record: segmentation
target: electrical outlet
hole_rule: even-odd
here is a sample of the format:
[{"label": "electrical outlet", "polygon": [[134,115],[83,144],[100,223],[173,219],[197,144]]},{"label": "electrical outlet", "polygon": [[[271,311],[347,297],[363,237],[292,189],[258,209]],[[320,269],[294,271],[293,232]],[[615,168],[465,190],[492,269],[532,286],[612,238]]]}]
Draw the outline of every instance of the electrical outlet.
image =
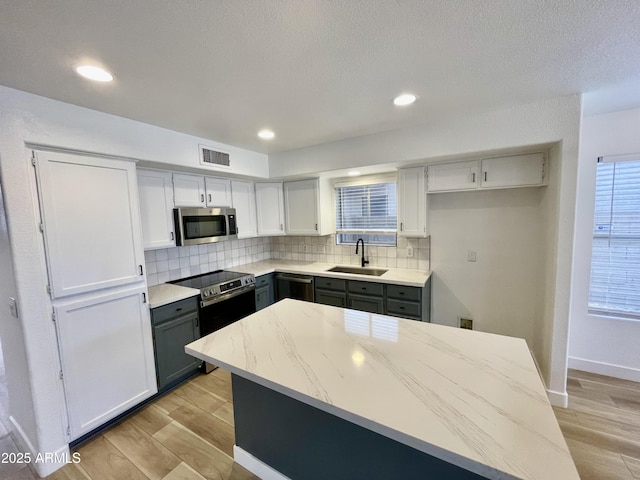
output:
[{"label": "electrical outlet", "polygon": [[413,257],[414,255],[414,250],[412,246],[407,246],[407,257]]},{"label": "electrical outlet", "polygon": [[303,244],[302,247],[302,252],[304,253],[308,253],[309,246],[305,244]]},{"label": "electrical outlet", "polygon": [[471,262],[476,262],[476,251],[468,251],[467,258],[468,261]]},{"label": "electrical outlet", "polygon": [[472,329],[473,320],[468,318],[464,318],[460,317],[459,320],[459,327],[463,329],[467,329],[472,330],[473,328]]}]

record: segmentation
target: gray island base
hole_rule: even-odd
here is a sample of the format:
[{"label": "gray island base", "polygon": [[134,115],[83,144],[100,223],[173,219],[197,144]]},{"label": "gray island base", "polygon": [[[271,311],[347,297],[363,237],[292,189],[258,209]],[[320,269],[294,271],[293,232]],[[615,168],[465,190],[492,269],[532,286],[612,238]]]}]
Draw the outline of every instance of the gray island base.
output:
[{"label": "gray island base", "polygon": [[379,434],[236,375],[232,375],[236,446],[252,456],[290,479],[321,480],[354,480],[358,479],[379,480],[401,479],[406,480],[472,480],[485,478]]},{"label": "gray island base", "polygon": [[290,299],[285,299],[184,347],[187,353],[228,370],[232,374],[236,440],[234,460],[264,480],[306,479],[415,479],[579,480],[577,472],[525,340]]}]

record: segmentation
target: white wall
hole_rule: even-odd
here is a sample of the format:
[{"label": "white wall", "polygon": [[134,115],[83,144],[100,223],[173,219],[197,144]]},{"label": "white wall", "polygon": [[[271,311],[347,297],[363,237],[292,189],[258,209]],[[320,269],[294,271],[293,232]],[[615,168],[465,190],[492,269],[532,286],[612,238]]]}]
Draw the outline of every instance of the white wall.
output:
[{"label": "white wall", "polygon": [[[536,306],[542,301],[544,280],[538,267],[544,254],[541,247],[543,236],[541,202],[546,187],[465,192],[428,194],[430,217],[432,261],[432,322],[458,327],[459,316],[474,319],[474,328],[482,331],[524,338],[533,349],[534,324],[542,322],[542,314]],[[476,251],[476,262],[468,262],[467,251]]]},{"label": "white wall", "polygon": [[[55,331],[51,316],[51,308],[46,291],[47,279],[42,239],[38,229],[39,218],[34,174],[26,144],[37,144],[133,158],[155,165],[176,165],[183,168],[192,168],[198,160],[198,144],[219,145],[214,142],[59,102],[0,86],[0,168],[15,279],[15,290],[21,315],[19,328],[2,328],[4,350],[14,348],[7,363],[7,375],[18,375],[23,386],[13,390],[22,397],[9,405],[16,424],[16,429],[23,437],[23,442],[39,452],[63,452],[67,449],[65,404],[59,370]],[[221,146],[231,153],[237,174],[265,177],[268,171],[268,159],[265,155],[228,146]],[[55,470],[56,465],[40,463],[35,466],[42,476]],[[2,286],[0,301],[5,304],[7,295],[12,292],[10,277],[7,285]],[[1,266],[7,263],[7,252],[0,257]],[[5,322],[7,309],[3,307],[0,319]]]},{"label": "white wall", "polygon": [[640,381],[640,350],[637,343],[640,338],[640,322],[636,321],[615,319],[592,315],[587,313],[592,238],[596,165],[597,157],[601,156],[640,153],[640,109],[629,110],[587,117],[583,119],[582,125],[578,183],[574,252],[577,260],[573,269],[574,286],[572,290],[570,328],[569,363],[570,367],[632,380]]},{"label": "white wall", "polygon": [[[446,119],[414,128],[361,137],[275,154],[269,156],[270,175],[274,177],[299,176],[310,176],[321,171],[343,169],[370,165],[427,163],[435,159],[465,157],[477,158],[478,153],[536,145],[560,145],[555,152],[557,164],[557,191],[549,195],[554,203],[544,200],[548,205],[545,220],[546,234],[545,245],[549,246],[553,256],[544,270],[544,282],[551,287],[544,300],[542,325],[539,330],[537,343],[544,356],[539,361],[551,400],[556,404],[566,405],[566,376],[569,306],[573,244],[573,234],[579,134],[581,114],[581,97],[571,96],[525,105],[518,105],[482,114]],[[432,261],[437,262],[437,252],[432,244]]]}]

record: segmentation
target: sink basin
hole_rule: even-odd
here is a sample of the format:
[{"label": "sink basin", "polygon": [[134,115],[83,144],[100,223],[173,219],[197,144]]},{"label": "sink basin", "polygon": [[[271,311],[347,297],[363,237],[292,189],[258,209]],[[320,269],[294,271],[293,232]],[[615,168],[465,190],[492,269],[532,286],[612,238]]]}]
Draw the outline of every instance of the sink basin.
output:
[{"label": "sink basin", "polygon": [[337,266],[327,270],[330,272],[345,273],[366,275],[373,276],[380,276],[389,270],[384,269],[368,268],[357,267],[345,266]]}]

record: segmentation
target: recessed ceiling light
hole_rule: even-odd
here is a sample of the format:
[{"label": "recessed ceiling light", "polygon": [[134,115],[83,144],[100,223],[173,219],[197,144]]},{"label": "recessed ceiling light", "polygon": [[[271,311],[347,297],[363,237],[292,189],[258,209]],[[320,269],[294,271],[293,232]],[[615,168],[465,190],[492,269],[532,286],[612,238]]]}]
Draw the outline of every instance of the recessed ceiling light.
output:
[{"label": "recessed ceiling light", "polygon": [[109,82],[113,80],[113,75],[107,71],[99,67],[90,65],[83,65],[76,67],[76,72],[82,76],[89,79],[100,82]]},{"label": "recessed ceiling light", "polygon": [[408,94],[402,94],[394,98],[393,103],[397,106],[404,106],[409,105],[415,102],[417,98],[415,95],[406,93]]},{"label": "recessed ceiling light", "polygon": [[359,176],[360,174],[360,172],[358,171],[352,171],[348,172],[348,175],[351,176]]},{"label": "recessed ceiling light", "polygon": [[258,136],[263,139],[272,139],[275,137],[275,133],[273,131],[266,129],[259,132],[258,131]]}]

